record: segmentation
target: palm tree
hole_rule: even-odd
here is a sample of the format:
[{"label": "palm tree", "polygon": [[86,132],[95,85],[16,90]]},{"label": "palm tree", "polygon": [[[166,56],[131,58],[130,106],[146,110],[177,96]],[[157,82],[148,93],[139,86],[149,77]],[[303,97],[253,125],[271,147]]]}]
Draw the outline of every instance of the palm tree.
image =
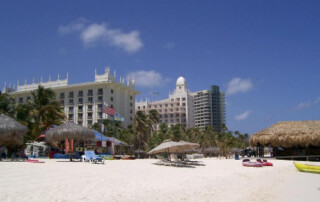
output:
[{"label": "palm tree", "polygon": [[141,145],[142,143],[146,144],[147,142],[148,121],[146,114],[142,111],[139,111],[135,114],[134,119],[134,123],[133,128],[135,135],[135,139],[137,140],[138,144],[138,149],[139,151],[138,156],[140,159],[140,153]]},{"label": "palm tree", "polygon": [[217,133],[214,127],[210,126],[208,126],[202,131],[201,131],[197,137],[197,142],[201,145],[202,149],[202,153],[204,154],[205,152],[205,148],[210,147],[208,146],[213,146],[215,145],[215,141],[216,139]]},{"label": "palm tree", "polygon": [[101,124],[97,123],[95,123],[92,125],[92,129],[93,129],[100,133],[102,132],[101,129]]},{"label": "palm tree", "polygon": [[11,96],[6,93],[2,94],[0,92],[0,113],[2,113],[10,116],[14,116],[15,108],[14,104],[14,100]]},{"label": "palm tree", "polygon": [[148,121],[148,125],[150,134],[151,135],[154,130],[154,125],[158,124],[160,120],[159,118],[159,114],[157,110],[153,109],[151,110],[150,110],[147,117]]},{"label": "palm tree", "polygon": [[225,131],[224,129],[224,132],[222,132],[218,133],[216,137],[215,144],[220,148],[219,155],[220,157],[223,156],[227,158],[230,152],[230,150],[234,144],[235,142],[235,138],[230,131]]},{"label": "palm tree", "polygon": [[50,89],[46,89],[39,85],[38,89],[32,92],[32,99],[28,100],[26,104],[19,106],[17,112],[17,117],[18,119],[26,122],[29,127],[31,134],[31,139],[38,137],[40,133],[49,127],[54,124],[60,124],[65,119],[65,115],[63,110],[59,103],[55,100],[55,96],[54,92]]}]

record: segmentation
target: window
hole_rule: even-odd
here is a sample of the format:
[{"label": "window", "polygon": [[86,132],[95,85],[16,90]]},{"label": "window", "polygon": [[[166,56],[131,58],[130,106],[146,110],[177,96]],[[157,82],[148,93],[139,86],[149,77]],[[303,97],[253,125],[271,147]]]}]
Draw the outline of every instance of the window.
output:
[{"label": "window", "polygon": [[60,99],[64,99],[65,98],[65,94],[64,93],[60,93]]},{"label": "window", "polygon": [[92,97],[88,97],[88,103],[92,103],[93,102],[93,98]]},{"label": "window", "polygon": [[88,96],[93,96],[93,90],[91,89],[89,90],[88,91]]},{"label": "window", "polygon": [[145,109],[145,106],[143,106],[143,109]]},{"label": "window", "polygon": [[64,100],[60,100],[60,105],[63,106],[64,106]]},{"label": "window", "polygon": [[73,99],[69,99],[69,105],[73,105],[74,104]]},{"label": "window", "polygon": [[182,101],[185,101],[187,99],[184,97],[183,96]]},{"label": "window", "polygon": [[88,120],[87,122],[88,126],[92,126],[92,120]]},{"label": "window", "polygon": [[82,112],[83,110],[83,106],[78,106],[78,112]]},{"label": "window", "polygon": [[131,108],[133,105],[131,102],[130,104]]},{"label": "window", "polygon": [[23,97],[20,97],[19,99],[19,103],[22,104],[23,102]]},{"label": "window", "polygon": [[83,91],[78,91],[78,97],[83,97]]},{"label": "window", "polygon": [[78,104],[83,104],[83,98],[78,98]]},{"label": "window", "polygon": [[73,119],[73,114],[69,114],[68,117],[69,121],[72,121]]},{"label": "window", "polygon": [[132,98],[134,97],[130,96],[130,100],[134,99]]},{"label": "window", "polygon": [[132,114],[132,112],[134,111],[130,110],[130,114]]},{"label": "window", "polygon": [[74,97],[74,93],[73,92],[69,92],[69,98],[73,98]]},{"label": "window", "polygon": [[139,111],[140,110],[140,106],[138,106]]},{"label": "window", "polygon": [[113,90],[112,88],[110,91],[112,95],[114,91]]},{"label": "window", "polygon": [[92,105],[88,105],[88,111],[92,111]]},{"label": "window", "polygon": [[113,97],[110,97],[110,101],[113,101]]},{"label": "window", "polygon": [[103,95],[103,90],[104,89],[100,88],[98,90],[98,95]]},{"label": "window", "polygon": [[84,123],[82,121],[78,121],[78,125],[82,125]]},{"label": "window", "polygon": [[31,97],[29,95],[27,98],[27,101],[31,100]]},{"label": "window", "polygon": [[83,118],[83,114],[82,113],[78,113],[78,120],[82,120]]},{"label": "window", "polygon": [[72,111],[73,111],[73,107],[69,107],[69,112]]},{"label": "window", "polygon": [[110,107],[113,108],[114,108],[112,104]]},{"label": "window", "polygon": [[103,104],[98,104],[98,110],[101,111],[103,106],[101,105]]},{"label": "window", "polygon": [[92,113],[88,113],[88,119],[92,119]]},{"label": "window", "polygon": [[162,105],[159,105],[160,108],[162,108]]},{"label": "window", "polygon": [[103,102],[103,97],[101,96],[98,97],[98,102]]}]

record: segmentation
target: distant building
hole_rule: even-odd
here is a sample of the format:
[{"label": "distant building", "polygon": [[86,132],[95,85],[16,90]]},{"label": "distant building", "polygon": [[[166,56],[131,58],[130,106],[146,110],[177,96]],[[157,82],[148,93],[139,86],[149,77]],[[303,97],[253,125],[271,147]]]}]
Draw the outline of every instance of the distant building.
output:
[{"label": "distant building", "polygon": [[219,86],[211,86],[211,89],[191,93],[188,89],[187,84],[185,78],[179,77],[176,83],[176,87],[173,93],[169,94],[169,98],[164,100],[156,101],[144,101],[136,102],[136,111],[143,111],[147,114],[150,110],[154,109],[158,111],[160,115],[160,123],[166,123],[170,127],[177,124],[181,124],[188,128],[197,127],[203,129],[207,126],[214,126],[219,132],[221,129],[221,125],[225,124],[225,98],[224,93],[220,92]]},{"label": "distant building", "polygon": [[195,126],[203,129],[207,126],[211,126],[215,127],[217,131],[221,131],[221,126],[226,123],[225,116],[225,97],[224,93],[220,92],[219,87],[219,86],[212,85],[210,90],[204,90],[192,93],[192,94],[194,98],[194,114]]},{"label": "distant building", "polygon": [[94,82],[76,84],[68,85],[68,76],[64,79],[60,79],[58,74],[58,79],[52,82],[49,76],[49,81],[43,82],[41,77],[40,83],[35,83],[33,79],[32,84],[27,84],[27,82],[23,85],[17,84],[17,88],[13,90],[5,86],[2,92],[6,92],[13,96],[16,102],[21,104],[32,98],[31,97],[31,92],[35,90],[40,85],[46,88],[50,88],[56,93],[56,98],[61,104],[68,119],[80,125],[91,127],[93,123],[101,123],[103,119],[109,118],[108,115],[102,113],[103,105],[109,106],[114,108],[116,112],[124,117],[124,126],[128,126],[129,124],[133,124],[133,117],[135,113],[135,96],[140,93],[135,90],[135,81],[128,78],[126,82],[124,78],[120,78],[119,82],[116,81],[116,72],[112,76],[110,72],[109,66],[102,75],[98,75],[95,70],[95,78]]},{"label": "distant building", "polygon": [[187,87],[186,79],[180,76],[177,80],[176,85],[174,92],[169,94],[169,98],[164,100],[149,102],[151,101],[140,102],[136,102],[136,111],[143,111],[147,114],[150,110],[154,109],[158,111],[160,115],[160,123],[166,123],[169,127],[177,124],[181,124],[188,128],[194,127],[194,108],[193,97]]}]

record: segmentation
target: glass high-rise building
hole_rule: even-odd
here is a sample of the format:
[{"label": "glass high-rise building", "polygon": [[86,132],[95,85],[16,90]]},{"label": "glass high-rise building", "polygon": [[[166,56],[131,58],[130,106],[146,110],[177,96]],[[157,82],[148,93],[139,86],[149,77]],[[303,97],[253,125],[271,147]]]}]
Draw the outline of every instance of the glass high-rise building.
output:
[{"label": "glass high-rise building", "polygon": [[221,126],[226,123],[225,112],[225,97],[224,93],[220,92],[219,86],[214,85],[208,90],[204,90],[192,93],[192,94],[194,98],[194,115],[195,127],[198,127],[203,129],[207,126],[211,126],[215,127],[217,131],[221,131]]}]

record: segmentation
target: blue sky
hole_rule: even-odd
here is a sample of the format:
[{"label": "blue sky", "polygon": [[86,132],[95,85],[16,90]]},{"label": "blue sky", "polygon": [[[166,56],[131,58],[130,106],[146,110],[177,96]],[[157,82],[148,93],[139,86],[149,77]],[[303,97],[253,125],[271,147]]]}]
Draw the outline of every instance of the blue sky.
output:
[{"label": "blue sky", "polygon": [[58,74],[63,78],[69,72],[69,83],[78,83],[94,80],[94,69],[97,68],[98,73],[103,73],[105,67],[109,66],[117,71],[117,76],[135,75],[137,88],[142,93],[137,99],[150,97],[153,90],[161,93],[155,99],[167,98],[169,90],[174,90],[176,79],[181,75],[185,77],[191,91],[207,89],[214,84],[220,86],[221,90],[227,93],[226,99],[227,125],[231,130],[238,130],[252,134],[279,121],[290,120],[319,120],[320,108],[320,36],[320,1],[244,1],[129,1],[2,1],[0,9],[0,86],[2,88],[5,82],[15,84],[19,79],[22,84],[26,78],[29,84],[34,77],[37,83],[42,75],[46,81],[50,74],[52,79],[56,79]]}]

